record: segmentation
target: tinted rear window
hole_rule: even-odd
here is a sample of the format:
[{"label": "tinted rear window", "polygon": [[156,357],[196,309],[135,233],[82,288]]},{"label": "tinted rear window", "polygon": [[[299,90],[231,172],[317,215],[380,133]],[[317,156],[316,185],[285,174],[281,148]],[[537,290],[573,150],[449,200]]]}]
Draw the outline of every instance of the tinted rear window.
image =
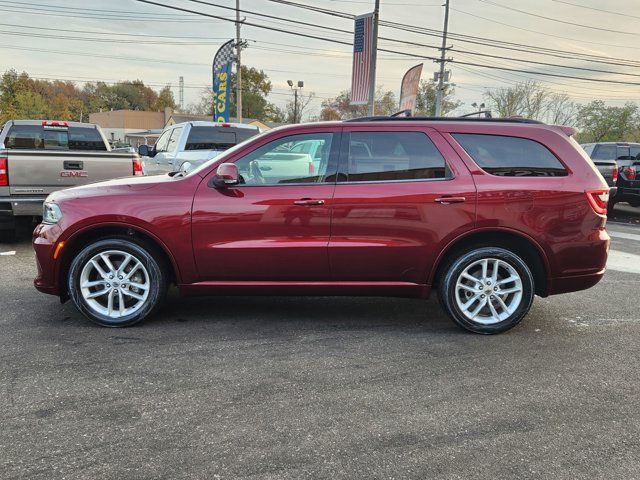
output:
[{"label": "tinted rear window", "polygon": [[45,150],[68,150],[69,146],[69,138],[67,129],[46,129],[46,127],[43,131],[43,141]]},{"label": "tinted rear window", "polygon": [[41,125],[13,125],[10,129],[4,143],[7,148],[16,149],[40,149],[44,148],[43,137],[43,130]]},{"label": "tinted rear window", "polygon": [[532,140],[516,137],[476,134],[452,134],[455,139],[482,169],[494,175],[501,176],[567,176],[567,171],[555,156],[545,147],[539,143]]},{"label": "tinted rear window", "polygon": [[596,145],[591,158],[595,160],[604,160],[606,159],[611,160],[616,159],[618,155],[617,152],[617,145]]},{"label": "tinted rear window", "polygon": [[79,127],[60,128],[52,127],[46,128],[40,125],[13,125],[9,131],[5,144],[6,148],[19,149],[73,150],[82,150],[105,151],[106,147],[104,141],[96,128]]},{"label": "tinted rear window", "polygon": [[96,128],[76,127],[69,127],[68,132],[68,145],[70,150],[83,150],[106,151],[106,146],[102,137]]},{"label": "tinted rear window", "polygon": [[255,135],[257,132],[252,129],[248,129],[223,127],[194,127],[190,130],[184,150],[225,150]]}]

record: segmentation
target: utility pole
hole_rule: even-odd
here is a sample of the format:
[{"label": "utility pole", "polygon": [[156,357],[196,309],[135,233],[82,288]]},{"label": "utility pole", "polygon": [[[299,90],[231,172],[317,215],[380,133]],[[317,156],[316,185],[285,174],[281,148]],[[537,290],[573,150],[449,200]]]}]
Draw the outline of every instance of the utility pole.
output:
[{"label": "utility pole", "polygon": [[236,117],[238,123],[242,123],[242,86],[241,63],[241,54],[242,46],[240,34],[240,0],[236,0],[236,47],[237,65],[236,88],[236,104],[237,108]]},{"label": "utility pole", "polygon": [[373,23],[372,48],[369,84],[369,115],[372,116],[375,114],[375,92],[376,74],[377,52],[378,25],[379,21],[379,12],[380,0],[375,0]]},{"label": "utility pole", "polygon": [[181,111],[184,111],[184,77],[180,75],[179,80],[179,106]]},{"label": "utility pole", "polygon": [[436,110],[435,114],[437,118],[442,115],[442,105],[444,93],[444,84],[445,68],[447,48],[446,46],[448,29],[449,5],[449,0],[446,0],[445,7],[445,13],[443,33],[442,40],[441,57],[439,61],[440,65],[437,90],[436,95]]}]

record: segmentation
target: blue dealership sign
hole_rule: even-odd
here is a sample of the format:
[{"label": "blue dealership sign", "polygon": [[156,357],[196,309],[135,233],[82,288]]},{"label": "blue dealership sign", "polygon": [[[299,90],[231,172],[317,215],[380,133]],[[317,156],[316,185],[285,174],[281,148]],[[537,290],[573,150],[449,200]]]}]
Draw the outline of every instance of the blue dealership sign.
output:
[{"label": "blue dealership sign", "polygon": [[230,117],[229,111],[230,103],[232,66],[236,58],[234,50],[235,46],[234,41],[230,40],[220,47],[214,58],[212,71],[213,75],[213,83],[214,111],[213,120],[219,122],[230,122]]}]

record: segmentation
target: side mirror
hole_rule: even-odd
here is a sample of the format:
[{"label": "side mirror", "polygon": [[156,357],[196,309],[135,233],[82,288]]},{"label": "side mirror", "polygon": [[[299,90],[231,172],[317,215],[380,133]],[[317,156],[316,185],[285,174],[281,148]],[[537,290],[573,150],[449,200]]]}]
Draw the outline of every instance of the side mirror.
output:
[{"label": "side mirror", "polygon": [[238,169],[236,165],[232,163],[221,163],[218,167],[215,175],[212,180],[213,185],[217,188],[224,188],[235,185],[239,184],[239,174]]},{"label": "side mirror", "polygon": [[138,154],[141,156],[149,156],[150,150],[149,146],[145,144],[138,146]]},{"label": "side mirror", "polygon": [[183,163],[180,166],[180,172],[182,172],[185,174],[189,172],[192,168],[192,164],[188,161]]}]

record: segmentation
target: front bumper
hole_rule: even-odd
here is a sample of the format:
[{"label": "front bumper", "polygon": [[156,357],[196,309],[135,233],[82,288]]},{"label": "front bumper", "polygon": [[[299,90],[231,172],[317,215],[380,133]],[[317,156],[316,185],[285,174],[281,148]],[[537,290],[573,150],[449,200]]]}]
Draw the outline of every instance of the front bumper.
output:
[{"label": "front bumper", "polygon": [[44,293],[55,295],[60,295],[61,292],[58,283],[58,262],[53,258],[58,238],[61,232],[60,228],[56,225],[39,224],[35,229],[33,233],[33,246],[35,253],[37,269],[37,275],[33,282],[36,289]]}]

